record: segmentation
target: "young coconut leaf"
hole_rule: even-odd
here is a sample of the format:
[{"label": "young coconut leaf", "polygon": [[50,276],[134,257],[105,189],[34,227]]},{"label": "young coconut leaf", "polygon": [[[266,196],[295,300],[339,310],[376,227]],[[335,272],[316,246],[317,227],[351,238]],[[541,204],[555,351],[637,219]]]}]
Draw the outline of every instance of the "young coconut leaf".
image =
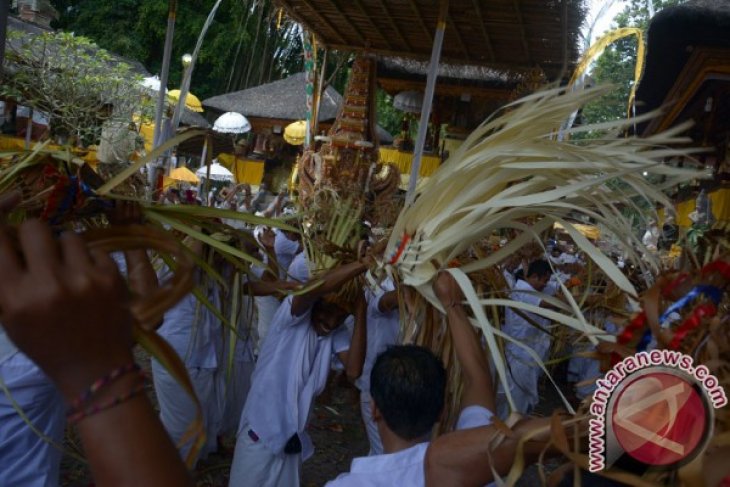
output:
[{"label": "young coconut leaf", "polygon": [[[692,151],[666,148],[688,142],[676,129],[644,139],[634,137],[584,141],[557,141],[554,136],[557,127],[584,104],[604,94],[608,88],[599,87],[578,92],[567,92],[561,88],[538,92],[509,105],[500,117],[488,120],[477,128],[421,189],[415,202],[401,212],[388,242],[385,264],[394,267],[404,284],[414,286],[433,306],[440,306],[431,289],[431,281],[458,256],[484,238],[501,231],[515,229],[522,233],[503,249],[467,264],[459,271],[451,269],[464,293],[475,318],[474,323],[484,334],[499,379],[506,385],[506,367],[494,336],[508,338],[488,320],[472,284],[464,273],[483,270],[498,263],[532,239],[541,245],[542,233],[557,222],[561,223],[580,249],[609,279],[630,296],[637,296],[636,289],[615,264],[571,225],[577,215],[584,215],[616,236],[637,265],[644,266],[641,257],[648,254],[636,237],[631,237],[632,229],[627,219],[620,216],[620,205],[634,205],[639,199],[664,205],[670,201],[643,173],[665,177],[665,188],[693,178],[706,177],[706,172],[675,168],[661,163],[664,158],[685,155]],[[577,330],[594,341],[599,331],[589,324],[571,293],[562,285],[561,291],[570,308],[559,322]],[[626,120],[601,124],[602,129],[620,133],[630,124]],[[596,126],[583,126],[571,132],[594,130]],[[505,387],[508,401],[512,404],[509,387]],[[657,264],[649,260],[649,266],[656,270]],[[618,180],[623,183],[622,188],[613,183]],[[524,344],[510,340],[523,349]],[[544,368],[535,354],[536,362]]]}]

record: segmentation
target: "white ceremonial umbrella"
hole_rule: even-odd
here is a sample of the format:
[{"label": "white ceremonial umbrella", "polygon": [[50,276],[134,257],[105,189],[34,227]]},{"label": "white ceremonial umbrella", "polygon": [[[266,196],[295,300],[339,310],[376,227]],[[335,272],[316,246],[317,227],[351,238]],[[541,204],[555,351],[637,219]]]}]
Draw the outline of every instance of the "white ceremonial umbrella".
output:
[{"label": "white ceremonial umbrella", "polygon": [[[234,182],[235,180],[234,175],[226,168],[220,164],[215,162],[210,165],[210,179],[214,181],[229,181]],[[208,167],[204,165],[198,169],[195,174],[200,178],[206,178],[208,173]]]},{"label": "white ceremonial umbrella", "polygon": [[393,103],[394,108],[409,113],[420,113],[422,109],[424,98],[423,93],[416,91],[406,91],[398,93],[394,98]]},{"label": "white ceremonial umbrella", "polygon": [[[155,92],[159,92],[161,88],[161,82],[159,77],[157,75],[144,78],[141,81],[142,86],[150,90]],[[167,92],[167,89],[164,90]]]},{"label": "white ceremonial umbrella", "polygon": [[243,114],[235,112],[226,112],[215,121],[213,126],[213,130],[220,133],[238,134],[242,134],[250,131],[252,127],[250,123]]}]

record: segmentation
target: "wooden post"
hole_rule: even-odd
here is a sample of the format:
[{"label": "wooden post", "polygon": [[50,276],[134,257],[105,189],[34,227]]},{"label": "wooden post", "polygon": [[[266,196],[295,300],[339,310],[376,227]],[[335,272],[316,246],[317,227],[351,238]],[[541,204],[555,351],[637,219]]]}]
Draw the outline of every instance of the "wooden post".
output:
[{"label": "wooden post", "polygon": [[9,12],[9,0],[0,0],[0,76],[3,74],[3,70],[5,53],[7,32],[7,23]]}]

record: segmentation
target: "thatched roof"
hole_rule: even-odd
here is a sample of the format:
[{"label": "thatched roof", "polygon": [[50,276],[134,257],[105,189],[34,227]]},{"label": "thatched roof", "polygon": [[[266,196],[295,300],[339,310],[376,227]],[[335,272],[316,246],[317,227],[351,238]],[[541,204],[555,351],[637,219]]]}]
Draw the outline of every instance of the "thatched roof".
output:
[{"label": "thatched roof", "polygon": [[[444,63],[440,63],[438,73],[438,83],[447,83],[470,84],[481,86],[502,87],[513,88],[521,79],[520,74],[486,66],[472,65],[460,65]],[[377,72],[379,77],[391,77],[407,79],[420,79],[425,80],[428,69],[428,61],[399,57],[390,57],[380,56],[378,60]]]},{"label": "thatched roof", "polygon": [[[205,107],[221,112],[227,112],[231,111],[240,113],[247,117],[258,118],[296,121],[306,119],[305,73],[299,73],[284,79],[244,90],[216,96],[207,99],[202,102]],[[327,121],[335,119],[343,99],[341,94],[330,85],[323,92],[320,108],[319,121]],[[377,126],[378,134],[381,144],[391,144],[394,137],[381,127]]]},{"label": "thatched roof", "polygon": [[[305,73],[298,73],[284,79],[244,90],[238,91],[216,96],[203,100],[203,105],[223,112],[232,111],[240,113],[248,117],[255,117],[288,120],[296,121],[306,118]],[[333,87],[329,86],[324,90],[321,101],[319,117],[320,121],[330,120],[336,117],[342,97]]]},{"label": "thatched roof", "polygon": [[661,11],[651,20],[648,31],[647,56],[645,70],[637,92],[637,113],[644,113],[660,107],[695,49],[699,47],[722,48],[730,49],[730,3],[726,0],[693,0],[681,5],[667,8]]},{"label": "thatched roof", "polygon": [[192,126],[205,128],[209,128],[211,125],[204,116],[199,113],[193,111],[186,108],[183,112],[180,118],[181,124],[188,126]]},{"label": "thatched roof", "polygon": [[[486,66],[513,71],[526,71],[540,66],[550,78],[560,74],[565,61],[570,66],[578,57],[578,38],[585,11],[582,0],[549,1],[543,0],[450,0],[442,58],[445,62]],[[426,59],[430,57],[434,34],[438,18],[440,1],[382,0],[364,2],[360,0],[339,1],[333,0],[274,0],[275,4],[284,8],[289,16],[317,35],[319,41],[330,48],[346,51],[367,51],[382,55]]]}]

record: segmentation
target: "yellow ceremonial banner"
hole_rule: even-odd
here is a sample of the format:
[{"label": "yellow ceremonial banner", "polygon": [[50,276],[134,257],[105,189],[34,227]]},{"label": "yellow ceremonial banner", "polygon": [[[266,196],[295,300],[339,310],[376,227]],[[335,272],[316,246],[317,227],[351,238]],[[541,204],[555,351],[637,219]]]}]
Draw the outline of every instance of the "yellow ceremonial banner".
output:
[{"label": "yellow ceremonial banner", "polygon": [[145,149],[147,153],[151,152],[153,148],[154,130],[154,123],[149,123],[145,122],[140,124],[139,134],[144,138],[144,143]]},{"label": "yellow ceremonial banner", "polygon": [[[409,152],[403,152],[396,149],[380,147],[380,162],[384,164],[390,163],[396,166],[402,174],[410,174],[412,160],[414,155]],[[424,177],[430,176],[440,167],[441,161],[439,156],[423,155],[421,161],[419,172],[419,176]]]},{"label": "yellow ceremonial banner", "polygon": [[[730,222],[730,188],[722,188],[707,194],[712,204],[712,213],[717,222]],[[676,223],[681,227],[689,227],[693,224],[689,217],[696,207],[696,199],[691,199],[676,204]]]},{"label": "yellow ceremonial banner", "polygon": [[264,162],[249,159],[239,158],[231,154],[222,153],[217,156],[219,162],[233,173],[236,179],[236,182],[240,184],[245,183],[255,186],[260,185],[263,179],[265,166]]}]

